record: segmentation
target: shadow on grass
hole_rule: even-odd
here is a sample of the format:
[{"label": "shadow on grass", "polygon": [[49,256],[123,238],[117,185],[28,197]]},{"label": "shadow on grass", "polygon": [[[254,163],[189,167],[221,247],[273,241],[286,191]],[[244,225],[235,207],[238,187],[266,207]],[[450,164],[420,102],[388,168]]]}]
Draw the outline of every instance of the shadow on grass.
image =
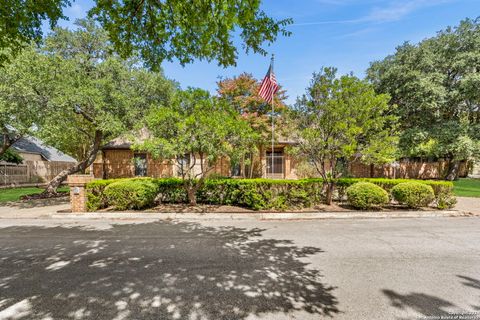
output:
[{"label": "shadow on grass", "polygon": [[6,206],[19,209],[38,208],[44,207],[64,204],[68,204],[69,202],[69,198],[68,194],[60,197],[44,199],[26,200],[21,200],[12,202],[8,202],[0,203],[0,206]]},{"label": "shadow on grass", "polygon": [[[426,318],[428,317],[433,319],[480,319],[480,313],[470,318],[465,317],[463,318],[458,315],[463,312],[466,315],[480,310],[480,305],[471,305],[469,310],[463,310],[452,302],[435,296],[416,292],[405,294],[401,294],[394,291],[386,289],[382,291],[389,299],[392,306],[401,310],[413,310],[418,314]],[[459,275],[456,276],[461,279],[462,285],[480,290],[480,280],[470,277]],[[411,318],[398,318],[401,319],[412,319]]]},{"label": "shadow on grass", "polygon": [[16,226],[0,229],[0,319],[8,319],[9,315],[15,314],[15,319],[240,319],[255,315],[270,313],[288,315],[295,310],[319,316],[331,316],[338,312],[336,299],[331,292],[334,288],[323,284],[319,271],[310,268],[302,259],[323,251],[313,247],[297,247],[290,241],[261,238],[262,229],[222,228],[213,228],[191,223],[156,222],[144,224],[115,225],[109,230],[89,230],[82,228]]}]

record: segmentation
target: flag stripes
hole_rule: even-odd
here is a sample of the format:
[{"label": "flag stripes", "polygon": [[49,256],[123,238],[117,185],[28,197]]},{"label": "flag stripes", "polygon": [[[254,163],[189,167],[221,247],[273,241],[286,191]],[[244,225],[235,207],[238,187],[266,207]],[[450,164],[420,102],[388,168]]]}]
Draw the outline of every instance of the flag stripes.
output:
[{"label": "flag stripes", "polygon": [[272,65],[270,65],[269,69],[266,75],[261,84],[259,92],[259,96],[263,98],[266,102],[271,103],[273,99],[274,94],[276,93],[279,88],[277,81],[272,69]]}]

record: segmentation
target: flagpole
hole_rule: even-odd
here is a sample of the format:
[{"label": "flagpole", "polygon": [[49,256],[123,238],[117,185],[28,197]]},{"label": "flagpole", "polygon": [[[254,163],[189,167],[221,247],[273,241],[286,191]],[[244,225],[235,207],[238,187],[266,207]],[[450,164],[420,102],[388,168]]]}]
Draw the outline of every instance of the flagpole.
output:
[{"label": "flagpole", "polygon": [[[271,102],[272,114],[271,112],[272,117],[271,121],[272,131],[271,152],[271,175],[273,178],[274,172],[274,129],[275,131],[274,124],[274,93],[272,90],[272,97]],[[274,54],[272,52],[271,63],[271,72],[273,73],[274,58]]]}]

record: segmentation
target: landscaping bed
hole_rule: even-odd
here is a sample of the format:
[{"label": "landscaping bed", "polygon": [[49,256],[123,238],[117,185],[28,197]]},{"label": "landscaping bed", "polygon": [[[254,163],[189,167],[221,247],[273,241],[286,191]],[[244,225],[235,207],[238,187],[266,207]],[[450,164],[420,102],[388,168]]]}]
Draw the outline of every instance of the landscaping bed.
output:
[{"label": "landscaping bed", "polygon": [[[97,180],[87,184],[87,206],[89,211],[110,210],[152,210],[158,212],[208,212],[232,212],[236,210],[243,212],[258,211],[269,212],[296,211],[300,212],[311,211],[344,211],[357,209],[386,210],[418,210],[417,202],[427,208],[449,209],[456,203],[452,192],[453,186],[452,182],[421,180],[389,179],[360,179],[346,178],[336,180],[335,204],[329,206],[325,205],[325,182],[321,179],[286,180],[252,179],[207,179],[199,187],[196,194],[198,204],[192,207],[187,205],[188,199],[183,180],[174,178],[155,179],[151,178]],[[349,188],[360,189],[349,193]],[[355,196],[358,201],[352,201]]]}]

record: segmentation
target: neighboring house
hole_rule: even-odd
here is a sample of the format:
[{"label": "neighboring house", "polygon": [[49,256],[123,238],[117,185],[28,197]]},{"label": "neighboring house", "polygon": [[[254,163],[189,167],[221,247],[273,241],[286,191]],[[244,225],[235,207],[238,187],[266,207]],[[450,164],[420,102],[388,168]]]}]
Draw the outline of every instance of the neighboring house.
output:
[{"label": "neighboring house", "polygon": [[[111,141],[104,146],[98,156],[93,165],[93,173],[96,178],[116,178],[142,176],[157,177],[177,177],[181,176],[181,168],[172,161],[166,160],[154,159],[149,153],[133,151],[131,148],[132,143],[128,138],[121,137]],[[239,177],[246,176],[282,179],[297,179],[296,168],[296,163],[292,157],[287,153],[286,148],[293,141],[279,141],[274,147],[274,154],[270,148],[261,148],[257,155],[253,156],[253,168],[240,165],[233,166],[228,158],[220,158],[213,169],[208,173],[228,177]],[[193,158],[191,155],[187,155],[183,161],[186,165],[193,162]],[[273,168],[271,166],[273,155]],[[201,166],[198,162],[196,166]]]},{"label": "neighboring house", "polygon": [[10,147],[20,155],[23,159],[23,163],[18,165],[2,162],[0,162],[0,185],[39,183],[46,182],[50,180],[63,170],[69,168],[77,162],[75,159],[65,154],[53,147],[47,145],[37,138],[28,136],[22,138],[16,142]]}]

